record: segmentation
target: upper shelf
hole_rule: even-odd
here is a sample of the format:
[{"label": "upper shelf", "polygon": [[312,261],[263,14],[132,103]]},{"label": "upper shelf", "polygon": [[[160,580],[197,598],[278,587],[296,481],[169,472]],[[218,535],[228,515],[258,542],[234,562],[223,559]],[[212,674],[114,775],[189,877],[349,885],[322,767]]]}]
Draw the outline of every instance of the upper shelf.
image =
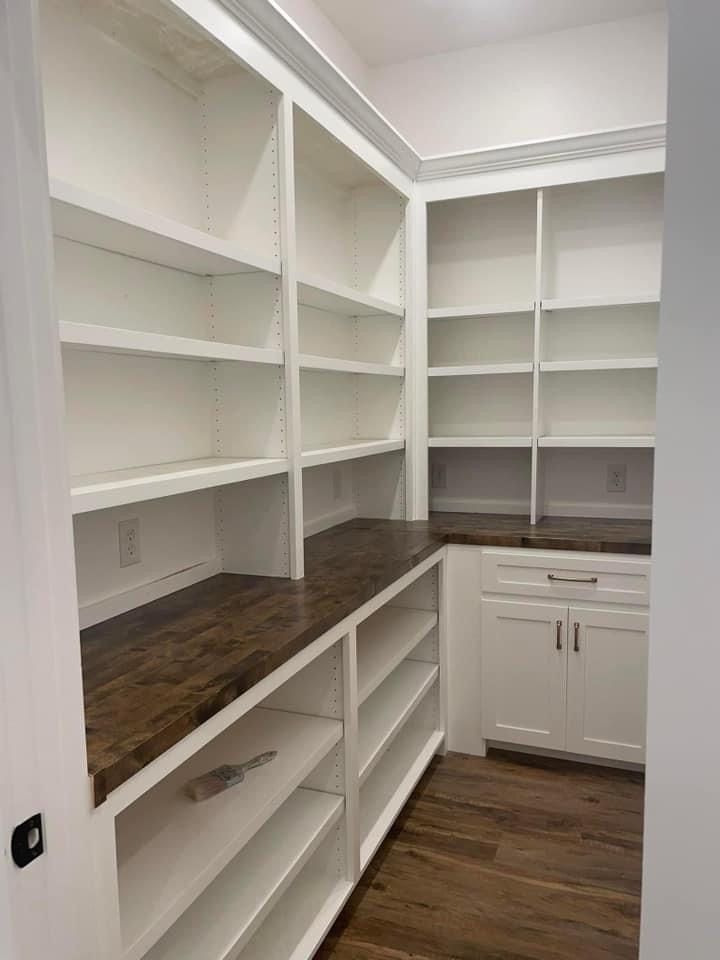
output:
[{"label": "upper shelf", "polygon": [[94,194],[74,185],[51,178],[50,185],[54,234],[64,238],[160,265],[203,276],[224,275],[261,271],[278,274],[281,268],[279,259],[256,256],[230,242],[141,208],[134,208],[107,197]]},{"label": "upper shelf", "polygon": [[478,304],[453,307],[432,308],[428,309],[428,319],[437,319],[478,318],[495,316],[505,314],[515,314],[533,312],[535,308],[535,301],[519,301],[513,302]]},{"label": "upper shelf", "polygon": [[503,363],[467,365],[463,364],[428,367],[428,377],[469,376],[513,374],[533,373],[533,362],[519,362],[517,363]]},{"label": "upper shelf", "polygon": [[638,357],[634,358],[620,358],[585,360],[540,361],[540,372],[588,371],[607,370],[653,369],[658,367],[658,361],[656,357]]},{"label": "upper shelf", "polygon": [[655,446],[655,437],[651,435],[601,435],[595,436],[591,435],[577,436],[541,436],[538,440],[538,447],[553,448],[651,448]]},{"label": "upper shelf", "polygon": [[284,352],[279,349],[250,347],[208,340],[174,336],[92,324],[61,321],[59,325],[60,340],[65,345],[78,349],[133,355],[212,361],[230,361],[281,365],[284,361]]},{"label": "upper shelf", "polygon": [[405,368],[399,365],[368,362],[305,354],[301,354],[299,360],[300,368],[308,370],[323,370],[327,371],[403,377],[405,373]]},{"label": "upper shelf", "polygon": [[589,308],[594,308],[659,303],[660,299],[659,292],[650,291],[622,296],[595,296],[575,298],[545,299],[541,300],[541,306],[544,311],[554,311]]},{"label": "upper shelf", "polygon": [[213,458],[183,461],[125,469],[71,478],[71,498],[73,514],[86,512],[240,482],[288,472],[288,460],[283,458]]},{"label": "upper shelf", "polygon": [[374,455],[397,451],[404,449],[405,441],[401,439],[353,439],[345,443],[329,444],[302,452],[301,461],[303,467],[309,467],[361,458]]},{"label": "upper shelf", "polygon": [[532,446],[532,438],[528,436],[438,436],[429,438],[429,446],[435,448],[452,448],[456,447],[465,448],[528,448]]},{"label": "upper shelf", "polygon": [[404,308],[398,304],[373,297],[347,286],[313,276],[302,275],[298,283],[298,303],[302,305],[344,316],[360,318],[374,316],[404,317]]}]

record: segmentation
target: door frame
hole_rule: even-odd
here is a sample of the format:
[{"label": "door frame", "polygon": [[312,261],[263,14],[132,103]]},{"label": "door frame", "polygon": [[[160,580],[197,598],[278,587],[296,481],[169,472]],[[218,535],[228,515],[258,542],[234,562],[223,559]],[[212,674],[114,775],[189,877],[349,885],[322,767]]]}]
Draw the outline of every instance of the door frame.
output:
[{"label": "door frame", "polygon": [[[92,810],[86,761],[80,652],[71,517],[62,421],[63,403],[60,349],[52,297],[52,241],[39,66],[36,47],[38,14],[36,1],[0,0],[0,355],[0,527],[4,549],[0,556],[0,825],[5,853],[0,870],[0,943],[4,960],[35,960],[43,955],[61,960],[89,960],[96,955],[94,888],[89,828]],[[12,826],[38,812],[43,814],[45,854],[21,870],[7,856]]]}]

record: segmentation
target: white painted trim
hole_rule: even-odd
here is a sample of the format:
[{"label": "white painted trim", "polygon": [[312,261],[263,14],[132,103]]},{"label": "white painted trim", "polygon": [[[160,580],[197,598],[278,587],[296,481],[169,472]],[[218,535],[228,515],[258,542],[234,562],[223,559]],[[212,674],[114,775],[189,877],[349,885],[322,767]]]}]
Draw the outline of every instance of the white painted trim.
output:
[{"label": "white painted trim", "polygon": [[665,147],[666,139],[666,124],[656,122],[628,127],[615,128],[582,134],[453,153],[422,158],[416,180],[421,181],[438,180],[557,162],[618,154]]},{"label": "white painted trim", "polygon": [[195,584],[218,574],[222,571],[222,562],[219,557],[193,565],[189,568],[121,593],[104,598],[98,601],[81,605],[79,609],[80,629],[84,629]]},{"label": "white painted trim", "polygon": [[243,26],[259,39],[283,62],[334,108],[410,178],[415,178],[420,166],[420,157],[404,137],[392,126],[363,93],[331,62],[314,42],[271,0],[219,0],[223,5],[234,14]]},{"label": "white painted trim", "polygon": [[520,515],[530,517],[530,497],[524,500],[516,499],[509,499],[505,500],[482,498],[458,498],[437,496],[430,492],[430,510],[444,512],[507,514]]}]

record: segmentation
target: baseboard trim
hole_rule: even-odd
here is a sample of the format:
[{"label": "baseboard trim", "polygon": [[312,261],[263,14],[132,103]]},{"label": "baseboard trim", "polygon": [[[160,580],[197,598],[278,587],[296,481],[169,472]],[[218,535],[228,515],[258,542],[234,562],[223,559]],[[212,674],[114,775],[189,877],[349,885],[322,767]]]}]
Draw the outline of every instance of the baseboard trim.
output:
[{"label": "baseboard trim", "polygon": [[84,629],[124,613],[216,575],[222,571],[222,564],[220,558],[214,558],[162,578],[101,600],[81,605],[79,609],[80,628]]},{"label": "baseboard trim", "polygon": [[430,495],[430,510],[444,512],[506,514],[513,514],[529,516],[530,512],[530,501],[469,498],[459,498]]},{"label": "baseboard trim", "polygon": [[344,507],[337,510],[322,514],[311,521],[305,522],[304,529],[304,537],[306,538],[325,531],[330,528],[356,518],[358,514],[357,508],[354,505],[349,507]]}]

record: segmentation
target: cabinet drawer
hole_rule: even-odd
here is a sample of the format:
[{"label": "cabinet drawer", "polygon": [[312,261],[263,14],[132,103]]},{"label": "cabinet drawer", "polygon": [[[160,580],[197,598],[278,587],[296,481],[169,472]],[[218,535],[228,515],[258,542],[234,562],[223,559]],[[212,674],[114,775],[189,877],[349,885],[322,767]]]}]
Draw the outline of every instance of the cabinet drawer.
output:
[{"label": "cabinet drawer", "polygon": [[605,558],[585,555],[552,553],[536,551],[496,552],[489,550],[483,554],[482,571],[482,588],[487,592],[543,597],[548,599],[591,600],[614,603],[648,605],[649,599],[650,560]]}]

